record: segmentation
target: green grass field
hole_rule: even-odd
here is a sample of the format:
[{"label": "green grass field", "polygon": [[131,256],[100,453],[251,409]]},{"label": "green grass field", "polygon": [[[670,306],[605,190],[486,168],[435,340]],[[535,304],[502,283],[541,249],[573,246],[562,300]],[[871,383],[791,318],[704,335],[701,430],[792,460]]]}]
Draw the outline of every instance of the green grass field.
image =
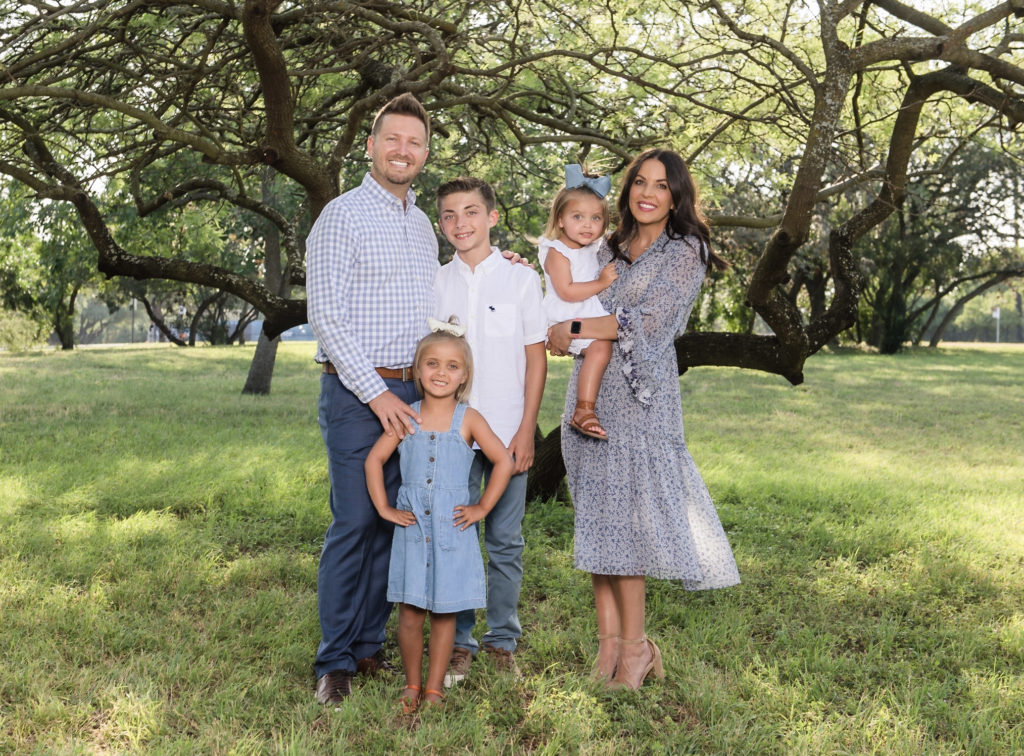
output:
[{"label": "green grass field", "polygon": [[[571,568],[572,510],[565,503],[533,501],[528,505],[519,682],[479,663],[443,710],[405,718],[396,703],[401,679],[366,682],[339,708],[314,704],[312,661],[319,634],[314,581],[322,536],[328,523],[326,466],[315,415],[318,378],[311,343],[283,345],[270,398],[240,396],[252,348],[114,348],[18,355],[0,353],[0,753],[679,754],[1008,754],[1024,752],[1024,349],[1005,346],[917,350],[891,357],[846,352],[812,357],[800,388],[768,375],[715,368],[692,369],[682,380],[688,443],[714,497],[737,557],[744,584],[724,591],[691,595],[669,581],[649,583],[649,631],[663,649],[668,677],[635,693],[606,694],[585,680],[596,643],[587,576]],[[552,360],[542,425],[549,429],[560,411],[569,363]]]}]

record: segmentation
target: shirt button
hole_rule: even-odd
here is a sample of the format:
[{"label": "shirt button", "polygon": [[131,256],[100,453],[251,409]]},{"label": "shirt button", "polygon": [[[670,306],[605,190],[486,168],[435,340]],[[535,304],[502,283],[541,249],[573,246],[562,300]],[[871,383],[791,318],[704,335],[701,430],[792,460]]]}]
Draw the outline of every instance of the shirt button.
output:
[{"label": "shirt button", "polygon": [[430,515],[431,512],[430,509],[426,509],[425,511],[425,515]]},{"label": "shirt button", "polygon": [[431,540],[429,536],[428,535],[425,539],[425,540],[428,544]]},{"label": "shirt button", "polygon": [[429,460],[429,462],[434,462],[435,460],[435,458],[434,457],[430,457]]},{"label": "shirt button", "polygon": [[435,434],[433,433],[432,432],[429,438],[431,439],[429,440],[435,440]]},{"label": "shirt button", "polygon": [[427,484],[431,484],[432,483],[432,479],[430,478],[428,478],[426,482]]}]

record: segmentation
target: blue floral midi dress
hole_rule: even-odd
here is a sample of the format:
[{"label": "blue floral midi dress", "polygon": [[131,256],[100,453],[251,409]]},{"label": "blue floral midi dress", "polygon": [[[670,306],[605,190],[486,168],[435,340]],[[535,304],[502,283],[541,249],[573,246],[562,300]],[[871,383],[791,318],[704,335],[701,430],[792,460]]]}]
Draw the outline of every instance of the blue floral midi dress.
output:
[{"label": "blue floral midi dress", "polygon": [[[605,307],[619,321],[619,331],[594,409],[608,434],[607,442],[586,437],[568,426],[575,405],[580,358],[576,358],[567,394],[560,438],[575,514],[574,562],[577,568],[595,574],[640,575],[681,580],[685,589],[694,590],[727,587],[740,581],[733,554],[708,491],[687,448],[684,435],[678,368],[673,340],[683,332],[706,274],[697,237],[671,239],[664,233],[634,262],[616,261],[618,280],[598,296]],[[605,243],[597,255],[601,266],[611,261],[611,251]]]},{"label": "blue floral midi dress", "polygon": [[[460,430],[467,405],[460,402],[456,407],[448,431],[422,430],[416,425],[416,432],[405,437],[399,444],[401,483],[396,505],[398,509],[414,512],[417,522],[409,526],[395,526],[389,568],[387,601],[409,604],[435,613],[449,613],[486,606],[484,569],[476,523],[462,531],[453,524],[454,507],[469,505],[469,473],[475,455],[462,436]],[[418,413],[420,401],[411,405]]]}]

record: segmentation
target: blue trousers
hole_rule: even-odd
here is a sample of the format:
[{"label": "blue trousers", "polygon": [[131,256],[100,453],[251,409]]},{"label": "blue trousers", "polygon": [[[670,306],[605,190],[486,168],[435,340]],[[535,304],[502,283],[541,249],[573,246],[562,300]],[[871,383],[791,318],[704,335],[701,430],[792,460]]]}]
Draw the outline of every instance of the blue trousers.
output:
[{"label": "blue trousers", "polygon": [[[372,410],[341,384],[336,375],[322,374],[318,418],[327,453],[332,521],[326,533],[319,564],[317,584],[321,638],[314,665],[317,678],[333,670],[355,671],[358,660],[372,655],[381,648],[385,638],[385,626],[391,610],[386,594],[393,527],[378,516],[367,491],[363,464],[370,449],[383,432],[380,422]],[[389,503],[395,504],[400,483],[399,459],[396,453],[383,468]],[[418,400],[414,382],[386,379],[387,387],[408,403]]]},{"label": "blue trousers", "polygon": [[[509,651],[515,651],[521,631],[517,610],[522,581],[524,540],[522,533],[522,522],[525,512],[527,472],[513,475],[498,503],[480,524],[484,529],[484,543],[489,559],[487,566],[487,598],[486,617],[488,629],[482,639],[483,643]],[[466,610],[456,614],[455,646],[466,648],[475,654],[479,649],[479,644],[471,634],[476,622],[475,610]],[[493,466],[481,451],[477,449],[469,480],[471,501],[474,505],[481,496],[481,480],[490,478]]]}]

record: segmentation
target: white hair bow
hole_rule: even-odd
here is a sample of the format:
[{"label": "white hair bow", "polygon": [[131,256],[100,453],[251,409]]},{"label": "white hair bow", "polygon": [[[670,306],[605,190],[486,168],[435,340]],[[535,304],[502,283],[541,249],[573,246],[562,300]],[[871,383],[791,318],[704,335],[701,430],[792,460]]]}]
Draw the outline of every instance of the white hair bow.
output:
[{"label": "white hair bow", "polygon": [[456,323],[447,322],[436,319],[432,317],[428,317],[428,326],[432,332],[442,332],[450,334],[456,337],[460,337],[464,336],[466,332],[466,328]]}]

